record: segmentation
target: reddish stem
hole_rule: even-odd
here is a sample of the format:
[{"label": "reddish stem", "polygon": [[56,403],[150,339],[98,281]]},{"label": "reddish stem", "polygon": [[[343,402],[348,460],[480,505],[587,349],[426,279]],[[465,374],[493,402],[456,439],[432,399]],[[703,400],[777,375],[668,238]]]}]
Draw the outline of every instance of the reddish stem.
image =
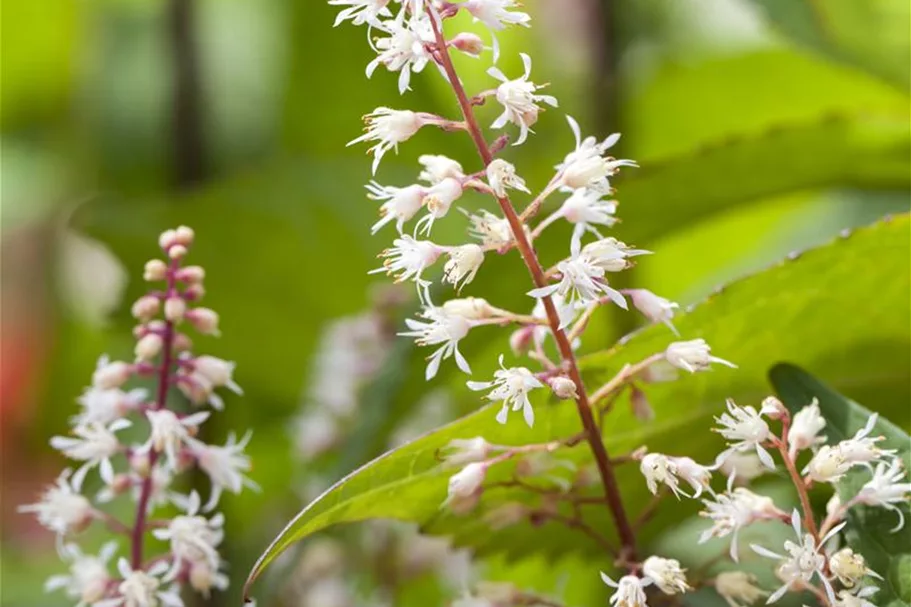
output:
[{"label": "reddish stem", "polygon": [[[558,347],[561,357],[566,365],[570,379],[575,383],[578,396],[576,400],[577,409],[586,434],[586,438],[592,450],[605,490],[605,498],[615,523],[620,539],[629,559],[635,560],[635,536],[623,505],[618,484],[591,407],[576,361],[570,341],[560,325],[560,318],[551,297],[547,296],[542,298],[550,328]],[[437,57],[446,74],[455,93],[465,121],[467,129],[486,168],[494,158],[475,117],[471,103],[453,65],[440,24],[432,10],[428,8],[438,50]],[[519,251],[536,287],[543,287],[549,284],[544,271],[526,234],[521,221],[508,197],[496,197],[500,207],[509,224]]]},{"label": "reddish stem", "polygon": [[[148,506],[153,486],[152,470],[158,458],[158,453],[150,447],[149,454],[149,471],[142,483],[135,522],[132,530],[131,547],[131,566],[134,570],[142,567],[143,543],[147,522]],[[162,363],[157,370],[158,377],[156,399],[151,409],[158,410],[166,407],[173,353],[172,349],[175,332],[173,322],[167,321],[163,332]],[[176,293],[175,275],[179,265],[179,260],[173,260],[167,274],[167,297]]]},{"label": "reddish stem", "polygon": [[776,438],[774,442],[780,453],[790,477],[798,493],[803,512],[803,524],[814,539],[815,545],[818,546],[820,541],[820,535],[816,524],[805,481],[798,471],[795,462],[790,456],[787,438],[790,424],[790,420],[786,418],[783,422],[782,435],[780,439]]}]

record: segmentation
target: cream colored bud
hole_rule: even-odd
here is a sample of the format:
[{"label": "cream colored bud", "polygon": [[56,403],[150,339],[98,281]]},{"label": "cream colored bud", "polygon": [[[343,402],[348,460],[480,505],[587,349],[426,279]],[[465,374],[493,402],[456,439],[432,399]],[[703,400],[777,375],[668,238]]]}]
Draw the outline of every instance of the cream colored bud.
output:
[{"label": "cream colored bud", "polygon": [[144,267],[144,280],[149,281],[158,281],[163,280],[166,278],[168,267],[164,261],[157,259],[147,261]]},{"label": "cream colored bud", "polygon": [[205,277],[205,271],[203,267],[197,265],[193,266],[187,266],[180,269],[176,274],[176,278],[181,281],[188,283],[197,283],[203,281]]},{"label": "cream colored bud", "polygon": [[193,325],[196,330],[203,334],[219,335],[219,317],[217,313],[208,308],[198,307],[187,312],[185,316],[188,321]]},{"label": "cream colored bud", "polygon": [[466,298],[459,298],[446,301],[442,307],[447,314],[461,317],[468,320],[482,320],[492,317],[494,313],[493,307],[484,299],[475,297],[468,297]]},{"label": "cream colored bud", "polygon": [[175,260],[183,258],[188,252],[186,247],[182,245],[173,245],[168,251],[168,255],[170,259]]},{"label": "cream colored bud", "polygon": [[177,234],[176,230],[170,229],[161,233],[159,237],[159,245],[162,249],[166,251],[176,244],[177,244]]},{"label": "cream colored bud", "polygon": [[133,369],[131,365],[124,362],[117,361],[104,364],[97,369],[93,374],[93,386],[102,389],[109,389],[118,388],[126,382],[132,373]]},{"label": "cream colored bud", "polygon": [[141,321],[146,322],[156,315],[157,315],[160,309],[160,301],[157,297],[150,295],[145,295],[135,301],[131,308],[131,313],[133,317]]},{"label": "cream colored bud", "polygon": [[148,452],[144,451],[138,451],[133,453],[130,455],[129,462],[130,467],[138,476],[145,478],[148,476],[151,470],[151,464]]},{"label": "cream colored bud", "polygon": [[185,316],[187,309],[186,302],[180,297],[171,296],[165,301],[164,310],[165,317],[169,322],[177,323],[181,322]]},{"label": "cream colored bud", "polygon": [[554,394],[561,399],[574,399],[578,397],[576,389],[576,385],[572,380],[567,377],[559,376],[550,379],[548,382]]},{"label": "cream colored bud", "polygon": [[185,334],[181,333],[177,333],[173,338],[172,347],[175,352],[185,352],[191,350],[193,345],[191,339]]},{"label": "cream colored bud", "polygon": [[779,420],[784,419],[790,416],[789,412],[782,402],[777,398],[773,396],[767,396],[762,402],[760,413],[772,419]]},{"label": "cream colored bud", "polygon": [[183,294],[186,299],[193,301],[198,301],[203,298],[205,294],[205,290],[204,286],[200,283],[199,283],[189,285],[184,291]]},{"label": "cream colored bud", "polygon": [[482,53],[485,47],[482,39],[475,34],[463,32],[451,39],[450,44],[460,51],[469,55],[477,57]]},{"label": "cream colored bud", "polygon": [[149,333],[138,340],[134,350],[137,362],[146,362],[152,360],[161,352],[163,345],[163,340],[160,335],[153,333]]},{"label": "cream colored bud", "polygon": [[192,228],[185,226],[179,226],[175,231],[175,243],[188,247],[192,244],[195,236],[195,232]]}]

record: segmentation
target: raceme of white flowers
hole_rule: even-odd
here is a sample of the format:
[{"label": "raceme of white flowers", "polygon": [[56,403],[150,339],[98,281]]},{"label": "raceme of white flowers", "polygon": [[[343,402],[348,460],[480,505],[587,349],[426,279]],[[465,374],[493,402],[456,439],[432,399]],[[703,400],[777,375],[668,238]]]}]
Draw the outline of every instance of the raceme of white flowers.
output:
[{"label": "raceme of white flowers", "polygon": [[[499,68],[496,33],[513,26],[530,27],[532,18],[513,0],[329,0],[340,8],[337,21],[365,27],[375,57],[366,68],[370,78],[381,68],[397,73],[399,91],[405,100],[415,73],[437,71],[453,90],[463,115],[452,118],[400,107],[378,107],[365,116],[365,132],[349,144],[366,143],[373,160],[367,198],[379,203],[380,220],[370,228],[375,235],[395,231],[375,273],[386,272],[398,282],[413,283],[422,309],[400,334],[430,348],[425,379],[432,380],[449,361],[466,374],[473,373],[460,343],[482,327],[513,325],[511,355],[528,358],[527,364],[508,363],[510,353],[502,353],[493,378],[468,381],[468,388],[484,392],[500,424],[512,423],[509,413],[521,411],[523,422],[532,427],[536,418],[534,396],[549,392],[559,400],[576,400],[580,412],[629,387],[634,415],[645,421],[653,417],[643,386],[675,378],[678,370],[691,374],[734,364],[713,354],[710,345],[700,338],[676,341],[642,361],[628,366],[589,399],[574,360],[590,317],[602,306],[633,307],[652,324],[662,323],[678,336],[673,320],[679,305],[645,289],[615,288],[611,279],[651,253],[604,233],[618,223],[618,205],[611,182],[620,171],[637,167],[634,161],[609,155],[621,135],[585,136],[576,119],[566,116],[575,145],[555,159],[555,171],[542,191],[533,194],[518,168],[500,155],[512,145],[528,143],[546,112],[560,105],[533,76],[533,58],[521,52],[522,72]],[[873,592],[861,555],[829,555],[846,511],[860,503],[895,510],[908,492],[901,463],[871,435],[875,418],[851,440],[829,446],[819,434],[825,422],[813,405],[791,418],[781,403],[770,397],[757,409],[730,402],[717,422],[728,447],[711,464],[639,449],[626,458],[638,462],[650,492],[702,500],[710,523],[701,539],[730,538],[732,560],[738,560],[739,531],[758,521],[780,521],[798,528],[796,542],[756,550],[775,560],[784,586],[773,592],[760,589],[751,575],[735,571],[707,579],[689,579],[677,560],[655,556],[622,565],[625,575],[601,577],[613,591],[612,606],[643,607],[652,594],[677,595],[708,583],[734,607],[811,587],[828,606],[866,600]],[[582,468],[557,456],[557,449],[580,442],[578,438],[521,446],[495,445],[476,437],[455,440],[439,454],[443,466],[454,469],[442,507],[454,516],[475,512],[485,489],[504,483],[493,471],[500,463],[513,462],[511,486],[522,486],[528,477],[554,484],[554,493],[543,492],[541,506],[507,502],[481,516],[495,530],[524,521],[567,521],[559,506],[562,495],[603,481],[593,467]],[[791,471],[799,454],[815,453],[799,477],[791,479],[804,491],[810,482],[835,482],[856,465],[868,468],[874,476],[857,496],[819,523],[779,509],[772,500],[744,486],[767,471],[778,470],[773,453],[782,453]],[[435,153],[420,156],[414,183],[387,183],[377,175],[383,156],[403,145],[425,126],[472,137],[482,162]],[[508,254],[516,249],[535,281],[528,292],[530,313],[505,310],[469,292],[488,256]],[[465,91],[449,55],[454,52],[479,57],[492,50],[487,90]],[[550,227],[562,222],[572,226],[566,257],[540,262],[533,244]],[[434,227],[441,221],[464,221],[468,240],[444,244],[433,240]],[[489,30],[489,45],[472,32],[446,32],[451,17],[466,14]],[[517,594],[491,596],[469,593],[455,605],[509,605],[518,602]],[[495,105],[498,114],[486,135],[474,112],[475,105]],[[458,205],[471,192],[489,196],[490,208],[465,210]],[[727,490],[717,493],[711,484],[716,473],[728,477]],[[438,305],[433,299],[451,288],[458,295]],[[512,199],[525,196],[528,206],[516,209]],[[772,432],[771,421],[783,423],[781,436]],[[569,518],[570,527],[585,527],[582,518]],[[539,219],[541,209],[555,209]]]},{"label": "raceme of white flowers", "polygon": [[[229,586],[224,563],[217,549],[223,538],[223,515],[214,512],[224,491],[237,494],[245,487],[256,487],[246,475],[252,464],[243,451],[251,437],[249,432],[239,439],[232,432],[224,445],[206,443],[198,438],[201,425],[225,405],[218,392],[225,389],[241,394],[240,388],[233,380],[234,363],[208,355],[193,355],[190,337],[183,332],[187,326],[201,334],[218,335],[218,314],[197,304],[204,294],[204,268],[183,263],[194,240],[194,231],[184,226],[163,232],[158,240],[166,260],[154,259],[145,264],[144,280],[161,284],[132,304],[132,315],[137,319],[135,355],[133,362],[100,359],[89,386],[77,401],[82,409],[71,418],[71,436],[54,436],[49,444],[74,462],[41,496],[39,502],[20,507],[20,511],[34,514],[42,525],[56,534],[59,554],[70,571],[47,580],[47,591],[62,591],[79,606],[110,607],[182,607],[181,591],[186,587],[206,597]],[[176,477],[196,467],[207,476],[210,486],[206,500],[196,491],[184,496],[173,487]],[[79,545],[80,533],[92,525],[103,525],[119,537],[105,544],[97,554],[85,552]],[[104,509],[110,502],[122,500],[133,502],[134,520],[120,521]],[[172,387],[182,393],[189,406],[177,408],[169,397]],[[171,518],[151,518],[166,505],[183,512]],[[96,471],[101,487],[93,496],[88,493],[89,477]],[[145,380],[152,388],[125,389],[132,380]]]}]

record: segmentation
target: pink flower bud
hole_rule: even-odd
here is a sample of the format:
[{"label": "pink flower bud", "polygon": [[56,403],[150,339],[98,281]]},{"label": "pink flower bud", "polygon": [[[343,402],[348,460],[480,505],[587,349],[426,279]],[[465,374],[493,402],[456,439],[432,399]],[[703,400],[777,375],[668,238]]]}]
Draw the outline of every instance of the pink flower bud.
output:
[{"label": "pink flower bud", "polygon": [[189,351],[193,347],[192,340],[185,334],[181,333],[177,333],[174,337],[172,344],[173,350],[176,352],[182,352]]},{"label": "pink flower bud", "polygon": [[204,280],[205,276],[205,271],[203,267],[196,265],[198,266],[187,266],[178,270],[175,276],[177,280],[188,283],[198,283]]},{"label": "pink flower bud", "polygon": [[655,416],[654,412],[644,392],[634,385],[632,389],[630,400],[631,409],[635,417],[641,421],[646,422],[652,421]]},{"label": "pink flower bud", "polygon": [[159,237],[159,245],[163,250],[167,251],[173,246],[177,244],[177,234],[175,230],[170,229],[161,233]]},{"label": "pink flower bud", "polygon": [[564,400],[569,399],[574,399],[578,397],[575,383],[567,377],[559,376],[547,380],[554,394],[559,398]]},{"label": "pink flower bud", "polygon": [[467,32],[463,32],[454,37],[450,42],[450,45],[462,52],[475,57],[479,56],[485,47],[483,41],[479,36]]},{"label": "pink flower bud", "polygon": [[219,335],[219,317],[217,313],[208,308],[198,307],[187,312],[185,317],[194,327],[198,331],[203,334]]},{"label": "pink flower bud", "polygon": [[521,356],[528,352],[532,344],[534,333],[534,326],[527,326],[516,330],[511,334],[509,342],[512,352],[517,356]]},{"label": "pink flower bud", "polygon": [[168,266],[163,260],[154,259],[146,262],[144,269],[144,280],[149,281],[158,281],[163,280],[166,278]]},{"label": "pink flower bud", "polygon": [[167,299],[164,306],[164,314],[166,319],[171,322],[178,323],[182,321],[186,312],[186,302],[180,297],[171,296]]},{"label": "pink flower bud", "polygon": [[183,295],[186,300],[194,301],[198,301],[202,299],[205,294],[205,290],[204,286],[200,283],[196,283],[190,285],[184,290]]},{"label": "pink flower bud", "polygon": [[147,322],[159,312],[160,308],[160,302],[157,297],[149,295],[145,295],[136,300],[131,308],[131,313],[133,317],[143,322]]},{"label": "pink flower bud", "polygon": [[100,389],[110,389],[117,388],[124,384],[130,377],[133,371],[132,365],[124,362],[117,361],[113,362],[102,362],[93,374],[93,386]]},{"label": "pink flower bud", "polygon": [[134,350],[137,362],[146,362],[152,360],[161,352],[163,344],[162,337],[154,333],[150,333],[139,339]]}]

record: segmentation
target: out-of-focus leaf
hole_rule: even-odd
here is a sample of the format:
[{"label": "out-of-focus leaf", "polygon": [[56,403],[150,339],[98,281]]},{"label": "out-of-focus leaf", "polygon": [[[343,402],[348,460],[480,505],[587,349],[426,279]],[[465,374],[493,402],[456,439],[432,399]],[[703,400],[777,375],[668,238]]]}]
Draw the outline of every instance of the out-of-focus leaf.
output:
[{"label": "out-of-focus leaf", "polygon": [[783,35],[802,45],[829,57],[860,67],[906,90],[911,89],[911,29],[907,26],[911,20],[911,5],[903,0],[871,0],[860,2],[853,0],[752,0]]},{"label": "out-of-focus leaf", "polygon": [[[911,602],[911,578],[908,574],[908,567],[911,562],[911,525],[906,524],[900,531],[894,531],[899,516],[895,511],[867,506],[856,506],[848,512],[845,532],[849,545],[865,557],[869,566],[885,578],[876,597],[877,603],[893,607],[907,607]],[[873,412],[840,394],[799,368],[789,364],[779,364],[770,371],[770,379],[785,404],[794,412],[805,406],[815,398],[827,423],[824,431],[830,443],[848,439],[865,426]],[[896,449],[905,469],[911,468],[911,436],[884,417],[880,416],[870,435],[884,437],[884,441],[877,446],[886,449]],[[855,496],[870,477],[868,470],[852,470],[836,487],[843,504]],[[911,507],[907,502],[894,505],[900,508],[905,521],[911,521]]]},{"label": "out-of-focus leaf", "polygon": [[[686,338],[703,337],[716,347],[716,353],[742,365],[739,371],[724,370],[687,377],[673,384],[651,386],[648,393],[658,414],[658,422],[642,426],[624,407],[614,411],[604,424],[605,441],[611,453],[623,453],[645,444],[652,448],[707,459],[719,450],[719,443],[709,437],[710,418],[727,396],[749,400],[761,398],[765,391],[764,373],[770,364],[786,356],[821,370],[854,389],[888,387],[898,393],[907,386],[909,319],[907,305],[909,244],[907,215],[846,237],[732,285],[679,319],[677,326]],[[267,549],[251,574],[251,582],[287,546],[330,525],[381,517],[421,522],[429,532],[453,535],[457,544],[474,546],[481,552],[503,552],[520,555],[536,550],[554,553],[596,549],[553,523],[533,528],[522,524],[495,532],[483,523],[482,514],[507,501],[528,501],[524,492],[501,488],[486,491],[479,512],[461,519],[440,508],[451,471],[440,467],[437,451],[453,439],[483,436],[492,443],[511,445],[539,442],[572,435],[580,426],[571,403],[537,403],[537,423],[529,430],[516,419],[502,426],[494,421],[495,406],[486,407],[383,456],[347,476],[300,513]],[[666,329],[654,326],[608,352],[590,356],[582,362],[590,377],[604,379],[624,365],[664,349],[673,338]],[[649,496],[636,470],[623,466],[617,471],[628,507],[635,513]],[[583,446],[561,452],[557,456],[584,464],[589,454]],[[867,269],[874,258],[881,267],[889,267],[890,281]],[[604,513],[592,516],[590,523],[600,529],[610,526]],[[490,478],[508,477],[508,464],[492,470]],[[883,409],[896,410],[905,401],[883,403]],[[871,361],[865,364],[855,359],[861,352]],[[875,289],[878,297],[868,300],[865,295]]]},{"label": "out-of-focus leaf", "polygon": [[643,168],[623,172],[616,180],[623,224],[623,236],[639,244],[737,204],[809,188],[840,186],[907,188],[909,181],[908,164],[911,159],[907,97],[858,73],[785,51],[764,51],[667,69],[626,101],[627,130],[631,136],[621,154],[638,159]]}]

